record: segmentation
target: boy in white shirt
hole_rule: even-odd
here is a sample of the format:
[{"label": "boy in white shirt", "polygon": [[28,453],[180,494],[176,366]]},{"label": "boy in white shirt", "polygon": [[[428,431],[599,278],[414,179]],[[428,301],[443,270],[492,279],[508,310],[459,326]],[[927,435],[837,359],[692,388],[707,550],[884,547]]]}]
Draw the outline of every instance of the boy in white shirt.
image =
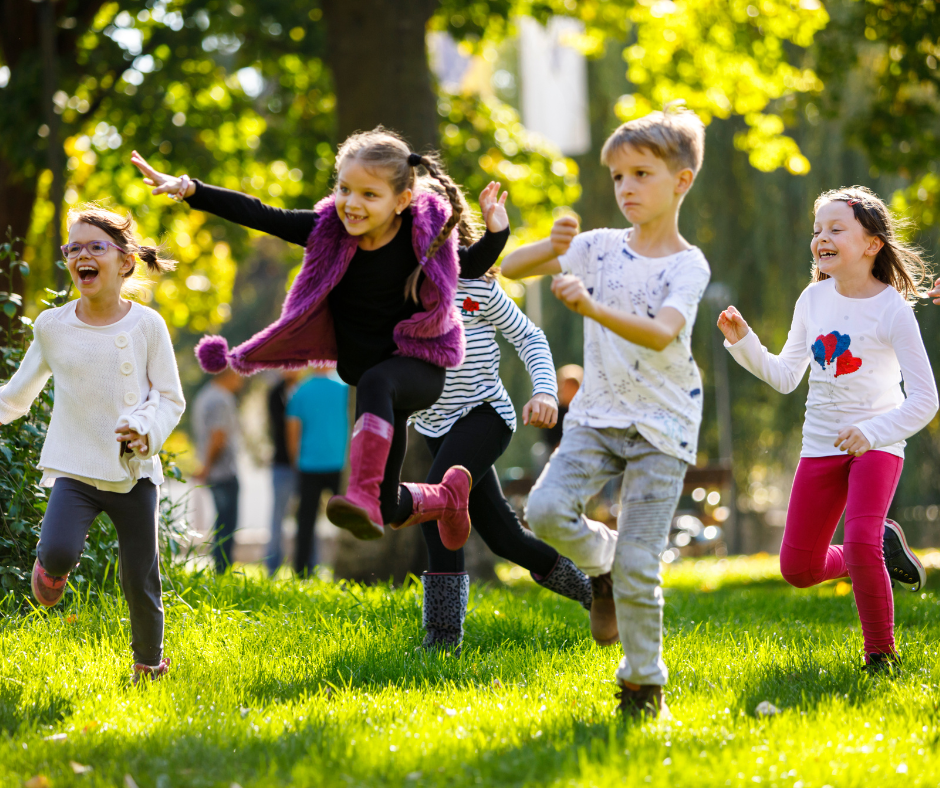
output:
[{"label": "boy in white shirt", "polygon": [[[679,235],[677,213],[702,164],[705,126],[693,112],[672,109],[623,124],[606,140],[600,160],[610,168],[617,204],[632,226],[629,230],[601,229],[580,234],[574,217],[557,219],[549,239],[521,247],[504,260],[501,273],[510,278],[557,273],[551,291],[567,306],[585,317],[584,381],[567,414],[562,442],[530,493],[526,516],[533,532],[592,577],[594,597],[591,613],[591,633],[602,646],[621,641],[625,653],[616,674],[620,687],[620,710],[629,716],[658,715],[665,710],[661,692],[669,677],[662,656],[662,595],[659,562],[682,489],[687,463],[694,461],[702,410],[702,383],[690,349],[692,326],[711,272],[703,254]],[[584,517],[584,503],[620,472],[624,476],[617,532]]]}]

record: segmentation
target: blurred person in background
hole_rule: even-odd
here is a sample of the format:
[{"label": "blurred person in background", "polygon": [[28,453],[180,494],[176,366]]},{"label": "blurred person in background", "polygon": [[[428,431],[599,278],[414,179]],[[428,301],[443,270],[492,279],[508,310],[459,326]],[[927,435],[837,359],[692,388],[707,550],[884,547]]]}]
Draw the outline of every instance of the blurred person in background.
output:
[{"label": "blurred person in background", "polygon": [[297,483],[296,472],[288,452],[285,421],[288,400],[301,377],[300,370],[282,370],[279,381],[270,389],[268,396],[268,407],[269,427],[273,450],[271,470],[273,499],[270,537],[265,562],[270,575],[275,575],[283,560],[282,542],[282,524],[289,504],[294,494]]},{"label": "blurred person in background", "polygon": [[327,489],[333,494],[339,494],[341,472],[345,463],[349,431],[349,387],[333,373],[319,369],[294,391],[286,406],[286,447],[290,460],[298,472],[298,490],[300,498],[297,514],[297,529],[294,554],[294,570],[300,576],[305,577],[311,574],[318,561],[315,537],[315,525],[319,512],[322,493]]},{"label": "blurred person in background", "polygon": [[201,468],[193,478],[199,483],[208,485],[218,514],[212,529],[212,553],[216,571],[221,573],[231,566],[234,543],[234,533],[237,526],[239,485],[236,460],[240,430],[238,420],[236,393],[242,388],[244,379],[231,368],[226,368],[209,380],[198,393],[194,401],[192,421]]}]

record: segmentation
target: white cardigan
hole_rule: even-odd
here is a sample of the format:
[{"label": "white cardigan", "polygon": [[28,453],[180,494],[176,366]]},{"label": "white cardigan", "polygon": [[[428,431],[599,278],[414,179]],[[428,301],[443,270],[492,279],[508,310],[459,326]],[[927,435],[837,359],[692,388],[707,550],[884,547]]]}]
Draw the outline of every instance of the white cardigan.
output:
[{"label": "white cardigan", "polygon": [[[170,335],[163,319],[156,311],[133,302],[129,313],[114,325],[99,327],[85,325],[75,316],[76,300],[60,307],[46,310],[34,322],[34,339],[14,376],[0,391],[0,423],[8,423],[25,415],[51,375],[54,381],[54,406],[38,467],[45,471],[44,484],[58,476],[75,477],[104,489],[127,493],[139,478],[149,478],[157,486],[164,481],[158,452],[181,418],[185,405]],[[148,437],[148,454],[126,453],[122,459],[114,430],[119,426],[129,426]]]}]

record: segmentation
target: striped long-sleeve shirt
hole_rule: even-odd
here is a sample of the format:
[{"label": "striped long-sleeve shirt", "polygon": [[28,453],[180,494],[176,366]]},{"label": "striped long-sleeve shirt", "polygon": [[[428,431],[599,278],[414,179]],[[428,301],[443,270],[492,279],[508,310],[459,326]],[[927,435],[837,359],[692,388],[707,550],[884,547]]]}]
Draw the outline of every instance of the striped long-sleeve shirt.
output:
[{"label": "striped long-sleeve shirt", "polygon": [[413,415],[411,421],[418,432],[429,437],[439,437],[447,433],[456,422],[480,404],[489,402],[514,432],[516,425],[516,416],[513,404],[499,376],[500,350],[495,338],[497,328],[515,348],[533,381],[533,395],[541,393],[557,397],[556,375],[550,349],[544,334],[511,300],[496,281],[481,279],[459,279],[455,301],[463,319],[466,339],[466,353],[464,362],[459,368],[448,370],[443,394],[434,405]]}]

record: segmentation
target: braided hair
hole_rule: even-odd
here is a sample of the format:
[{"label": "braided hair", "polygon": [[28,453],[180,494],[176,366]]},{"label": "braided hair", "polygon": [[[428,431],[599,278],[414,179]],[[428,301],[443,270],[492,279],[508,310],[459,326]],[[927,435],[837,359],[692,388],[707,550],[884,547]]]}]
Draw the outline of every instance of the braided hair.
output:
[{"label": "braided hair", "polygon": [[[845,202],[852,209],[856,219],[870,236],[881,238],[883,244],[873,263],[872,274],[876,279],[896,289],[909,301],[925,297],[925,285],[932,277],[931,270],[922,250],[905,242],[897,236],[911,226],[909,222],[893,215],[889,208],[874,192],[863,186],[853,186],[827,191],[818,197],[814,205],[814,212],[827,203],[837,201]],[[813,264],[813,282],[819,282],[830,278]]]},{"label": "braided hair", "polygon": [[[402,136],[379,125],[371,131],[357,133],[347,138],[337,151],[335,169],[337,173],[347,161],[356,160],[366,167],[382,170],[395,193],[400,194],[407,189],[415,190],[425,188],[447,198],[451,206],[451,215],[426,252],[423,259],[429,260],[447,240],[454,229],[458,228],[458,238],[462,244],[467,245],[475,240],[473,225],[464,218],[471,215],[461,189],[447,174],[438,156],[434,153],[420,154],[412,152]],[[406,280],[405,295],[418,303],[418,281],[423,267],[420,263]],[[428,175],[418,178],[418,168],[423,168]]]}]

